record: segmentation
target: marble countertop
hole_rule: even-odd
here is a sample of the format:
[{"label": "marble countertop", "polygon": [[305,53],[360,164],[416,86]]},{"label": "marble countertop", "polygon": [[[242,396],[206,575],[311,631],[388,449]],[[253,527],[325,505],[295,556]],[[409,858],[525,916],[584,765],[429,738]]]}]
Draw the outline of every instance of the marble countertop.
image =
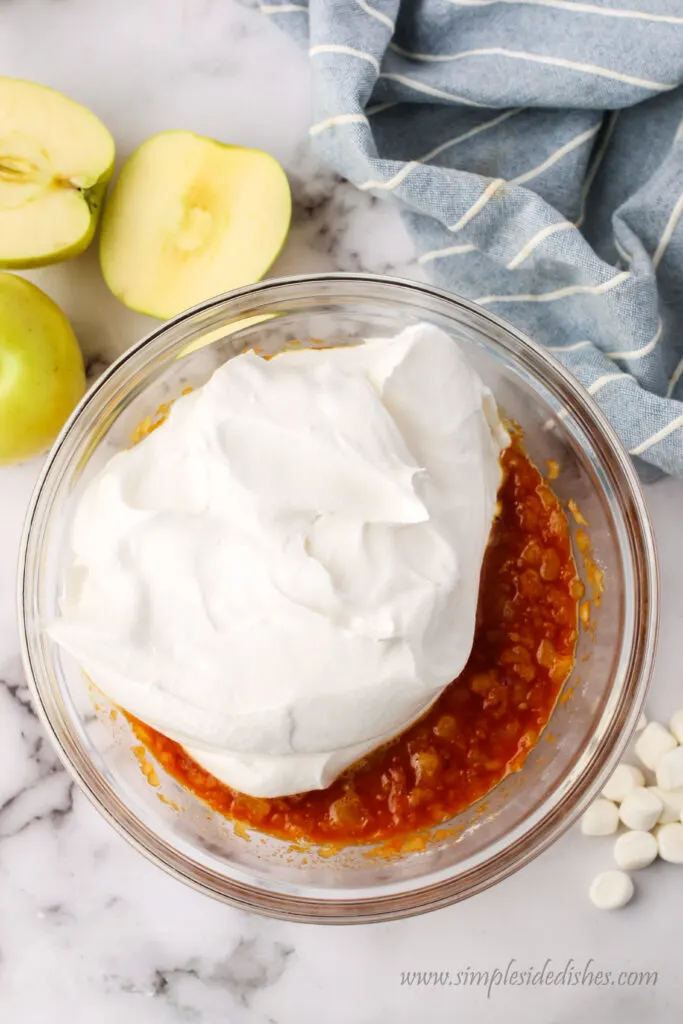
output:
[{"label": "marble countertop", "polygon": [[[321,928],[260,919],[212,902],[169,878],[138,855],[102,820],[63,772],[30,707],[19,660],[14,601],[14,573],[22,520],[39,464],[0,470],[0,1020],[22,1024],[118,1024],[127,1017],[139,1024],[313,1024],[379,1024],[412,1020],[568,1024],[579,1019],[667,1024],[683,1017],[680,965],[680,915],[672,909],[683,888],[683,869],[661,864],[639,876],[639,896],[624,912],[601,914],[588,902],[587,887],[594,873],[611,865],[611,840],[583,840],[575,828],[534,863],[499,886],[461,905],[408,921],[353,928]],[[120,160],[151,133],[177,126],[270,151],[286,165],[296,202],[290,240],[272,274],[334,269],[421,276],[397,213],[391,206],[356,191],[311,159],[307,146],[309,87],[306,58],[250,5],[223,0],[139,0],[134,4],[87,0],[4,0],[0,5],[0,63],[1,73],[44,82],[91,106],[115,134]],[[75,261],[28,275],[58,301],[76,328],[92,376],[155,323],[126,310],[105,290],[93,251]],[[658,661],[648,708],[664,717],[683,701],[679,635],[683,612],[683,544],[680,531],[683,482],[667,481],[646,490],[662,561],[663,618]],[[570,958],[583,971],[657,971],[656,986],[607,986],[587,983],[570,987],[537,984],[513,986],[401,984],[402,971],[505,971],[506,966],[561,970]]]}]

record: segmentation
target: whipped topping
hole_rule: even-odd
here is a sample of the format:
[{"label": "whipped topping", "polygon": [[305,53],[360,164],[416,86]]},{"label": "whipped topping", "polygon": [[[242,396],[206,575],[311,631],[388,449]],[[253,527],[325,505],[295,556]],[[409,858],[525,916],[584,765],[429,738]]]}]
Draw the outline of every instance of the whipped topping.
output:
[{"label": "whipped topping", "polygon": [[500,451],[508,442],[492,396],[452,340],[435,327],[419,323],[392,337],[328,350],[296,349],[266,360],[249,351],[224,363],[203,387],[175,401],[166,423],[134,448],[116,454],[84,490],[72,528],[73,561],[66,573],[59,618],[48,630],[113,701],[180,744],[203,767],[231,787],[254,796],[275,797],[328,786],[345,767],[393,737],[422,715],[464,666],[472,646],[481,567],[501,482]]}]

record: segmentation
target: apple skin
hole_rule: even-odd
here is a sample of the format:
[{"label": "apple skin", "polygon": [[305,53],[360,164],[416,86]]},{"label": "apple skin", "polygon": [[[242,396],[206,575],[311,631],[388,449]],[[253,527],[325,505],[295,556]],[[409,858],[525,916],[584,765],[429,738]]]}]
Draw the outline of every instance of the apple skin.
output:
[{"label": "apple skin", "polygon": [[104,203],[105,194],[114,169],[114,160],[97,182],[89,188],[82,190],[82,196],[89,206],[91,215],[89,227],[85,234],[73,245],[41,257],[16,259],[0,259],[0,270],[21,270],[36,269],[68,260],[79,255],[89,247],[95,235]]},{"label": "apple skin", "polygon": [[33,284],[13,274],[0,273],[0,465],[14,464],[39,454],[49,448],[85,390],[85,373],[82,355],[74,333],[65,315],[49,297]]}]

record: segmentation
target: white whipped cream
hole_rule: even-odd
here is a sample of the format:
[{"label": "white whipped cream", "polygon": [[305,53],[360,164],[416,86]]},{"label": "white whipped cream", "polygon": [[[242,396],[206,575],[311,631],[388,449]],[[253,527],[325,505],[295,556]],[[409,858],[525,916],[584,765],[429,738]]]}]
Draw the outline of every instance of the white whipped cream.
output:
[{"label": "white whipped cream", "polygon": [[197,762],[232,788],[267,798],[328,786],[346,766],[400,732],[424,713],[465,664],[472,646],[481,567],[501,479],[499,452],[508,443],[493,398],[452,340],[433,326],[416,325],[394,337],[336,349],[288,351],[268,361],[248,352],[226,362],[202,388],[176,401],[166,423],[137,446],[115,455],[83,492],[72,527],[73,564],[67,572],[59,619],[48,629],[110,698],[135,716],[182,744]]}]

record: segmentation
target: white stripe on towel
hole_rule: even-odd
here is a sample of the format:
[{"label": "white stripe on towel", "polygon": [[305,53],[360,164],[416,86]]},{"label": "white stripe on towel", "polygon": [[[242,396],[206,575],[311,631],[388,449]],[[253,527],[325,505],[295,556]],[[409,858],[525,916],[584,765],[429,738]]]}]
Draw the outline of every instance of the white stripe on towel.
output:
[{"label": "white stripe on towel", "polygon": [[[630,383],[636,383],[634,378],[624,373],[613,373],[606,374],[598,378],[591,384],[584,389],[593,396],[603,389],[607,384],[618,380]],[[566,407],[562,407],[556,414],[556,418],[561,421],[565,419],[569,415],[569,411]],[[543,428],[545,431],[553,429],[555,421],[551,418],[544,423]],[[631,454],[638,454],[638,452],[632,451]]]},{"label": "white stripe on towel", "polygon": [[368,190],[372,189],[383,190],[391,190],[398,186],[413,169],[419,166],[419,161],[410,161],[404,165],[393,177],[386,181],[371,179],[358,185],[359,190]]},{"label": "white stripe on towel", "polygon": [[343,124],[354,123],[362,123],[367,124],[367,118],[364,114],[358,113],[346,113],[327,118],[313,125],[309,129],[309,135],[315,135],[331,127]]},{"label": "white stripe on towel", "polygon": [[517,268],[534,250],[537,246],[547,238],[554,234],[575,227],[570,221],[560,221],[549,225],[537,232],[507,264],[506,269],[512,270]]},{"label": "white stripe on towel", "polygon": [[578,350],[588,345],[594,344],[593,342],[587,339],[586,339],[566,345],[552,346],[547,346],[549,351],[560,352],[569,352]]},{"label": "white stripe on towel", "polygon": [[522,185],[536,177],[537,177],[560,160],[569,153],[596,135],[602,125],[599,124],[583,132],[559,148],[549,157],[540,164],[516,178],[508,180],[510,185]]},{"label": "white stripe on towel", "polygon": [[395,81],[408,86],[416,91],[439,98],[446,99],[466,105],[479,108],[488,108],[489,105],[462,97],[462,96],[444,91],[431,86],[403,75],[385,72],[380,74],[380,79]]},{"label": "white stripe on towel", "polygon": [[629,380],[633,379],[622,373],[613,373],[611,374],[606,374],[598,378],[590,385],[586,389],[590,395],[594,395],[600,391],[607,384],[618,379]]},{"label": "white stripe on towel", "polygon": [[427,162],[443,152],[447,149],[455,146],[489,129],[522,112],[525,108],[514,108],[459,135],[439,145],[420,158],[420,162]]},{"label": "white stripe on towel", "polygon": [[634,448],[630,450],[630,455],[640,455],[657,443],[663,440],[677,429],[683,426],[683,415],[681,415],[662,428],[649,438]]},{"label": "white stripe on towel", "polygon": [[630,265],[632,261],[633,257],[623,249],[623,248],[615,236],[614,241],[614,245],[618,255],[625,262]]},{"label": "white stripe on towel", "polygon": [[411,161],[395,175],[387,181],[371,179],[358,185],[359,190],[379,189],[388,190],[395,188],[405,177],[408,172],[429,161],[447,149],[455,146],[491,128],[521,112],[523,108],[516,108],[494,118],[444,142],[416,160]]},{"label": "white stripe on towel", "polygon": [[318,44],[309,48],[308,52],[311,57],[327,53],[349,55],[361,59],[371,64],[379,74],[380,68],[379,61],[371,54],[353,48],[342,44]]},{"label": "white stripe on towel", "polygon": [[576,228],[580,228],[585,218],[586,201],[596,175],[604,157],[619,115],[619,111],[613,111],[609,118],[609,123],[593,161],[588,171],[581,190],[581,203],[579,216],[575,223]]},{"label": "white stripe on towel", "polygon": [[625,271],[597,286],[581,285],[567,286],[552,292],[536,294],[502,295],[491,295],[478,298],[473,300],[482,305],[511,302],[545,302],[554,301],[575,294],[602,294],[614,288],[632,276],[630,272]]},{"label": "white stripe on towel", "polygon": [[379,103],[365,109],[365,114],[369,117],[388,109],[399,105],[398,101],[391,101],[389,102]]},{"label": "white stripe on towel", "polygon": [[671,397],[675,388],[683,373],[683,358],[681,360],[675,369],[670,379],[666,395],[667,399]]},{"label": "white stripe on towel", "polygon": [[470,243],[457,245],[442,249],[430,251],[423,254],[418,258],[418,263],[423,264],[442,257],[475,251],[476,247]]},{"label": "white stripe on towel", "polygon": [[505,182],[504,179],[497,178],[491,181],[480,197],[476,201],[455,224],[448,226],[448,230],[454,233],[462,229],[473,217],[477,215]]},{"label": "white stripe on towel", "polygon": [[600,66],[569,60],[561,57],[537,54],[526,51],[511,50],[501,47],[489,47],[463,51],[453,54],[427,54],[408,51],[392,43],[391,48],[396,52],[412,60],[438,63],[452,62],[467,58],[481,56],[496,56],[553,66],[629,84],[657,92],[669,91],[676,87],[677,83],[665,83],[641,78]]},{"label": "white stripe on towel", "polygon": [[662,235],[653,257],[653,268],[657,268],[670,241],[679,219],[683,210],[683,193],[677,201],[672,211],[664,231]]},{"label": "white stripe on towel", "polygon": [[603,8],[592,4],[577,2],[573,0],[445,0],[455,6],[466,6],[479,7],[490,6],[500,3],[512,6],[521,5],[538,6],[608,17],[632,19],[636,19],[674,25],[683,24],[683,18],[672,15],[665,15],[618,8]]},{"label": "white stripe on towel", "polygon": [[651,341],[644,346],[638,349],[628,351],[614,352],[606,353],[610,359],[617,360],[633,360],[645,357],[653,351],[661,338],[663,329],[663,324],[660,317],[657,329]]},{"label": "white stripe on towel", "polygon": [[374,18],[384,24],[393,32],[394,28],[394,23],[391,18],[382,12],[377,10],[372,7],[364,0],[357,0],[357,2],[362,9]]}]

